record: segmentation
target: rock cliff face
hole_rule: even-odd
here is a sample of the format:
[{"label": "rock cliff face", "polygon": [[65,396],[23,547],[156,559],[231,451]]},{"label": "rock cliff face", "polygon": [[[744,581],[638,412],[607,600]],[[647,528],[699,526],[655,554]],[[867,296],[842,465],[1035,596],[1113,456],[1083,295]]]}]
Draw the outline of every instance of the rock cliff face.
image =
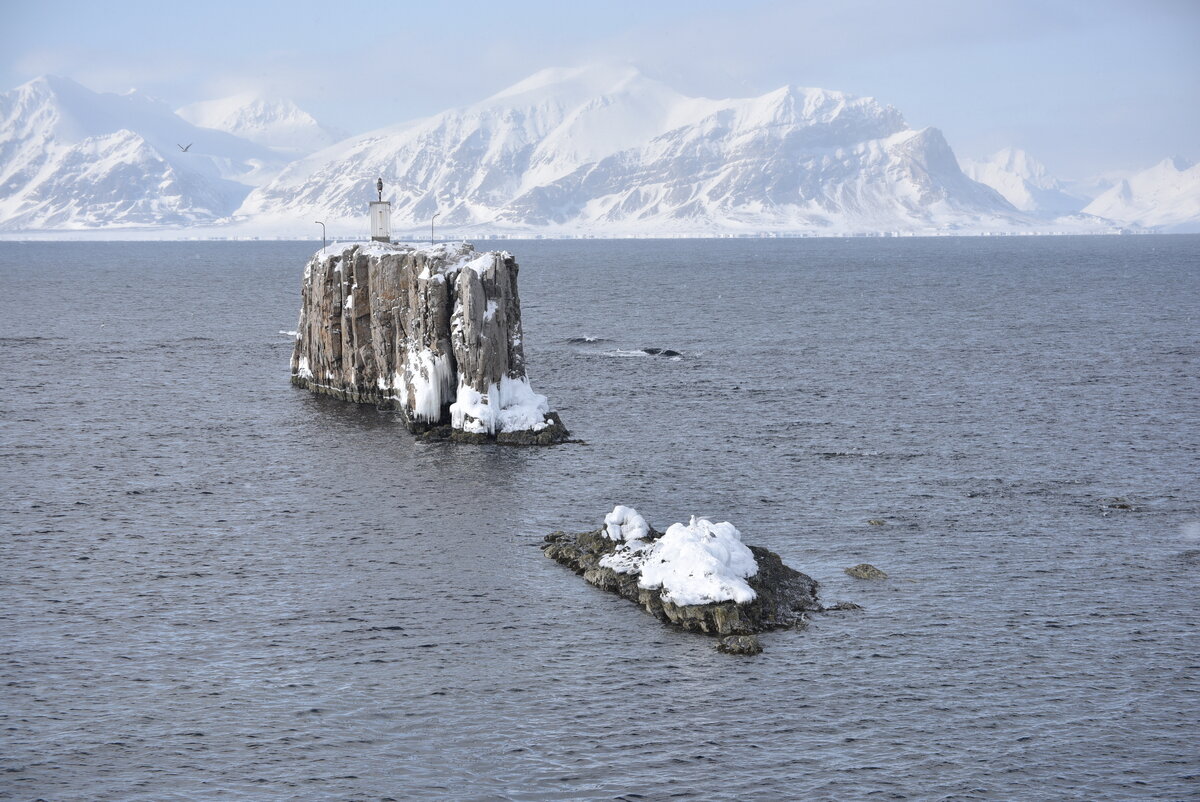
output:
[{"label": "rock cliff face", "polygon": [[302,285],[302,306],[291,370],[294,384],[346,400],[398,409],[411,432],[472,442],[547,444],[564,441],[568,434],[544,397],[533,392],[526,377],[517,281],[518,265],[506,252],[478,253],[467,243],[414,246],[372,242],[331,246],[315,255],[306,268]]}]

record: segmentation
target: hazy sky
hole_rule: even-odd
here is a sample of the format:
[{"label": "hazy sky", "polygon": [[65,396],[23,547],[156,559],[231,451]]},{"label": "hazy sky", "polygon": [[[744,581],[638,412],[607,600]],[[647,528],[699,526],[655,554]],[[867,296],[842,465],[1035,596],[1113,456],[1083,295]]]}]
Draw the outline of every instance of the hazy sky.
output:
[{"label": "hazy sky", "polygon": [[1200,160],[1200,0],[922,0],[837,0],[778,2],[687,0],[605,0],[593,3],[530,0],[436,3],[289,0],[283,3],[166,0],[105,3],[0,0],[0,89],[8,89],[42,73],[65,74],[96,90],[123,91],[133,86],[177,105],[251,89],[289,97],[327,123],[356,133],[479,100],[543,67],[597,62],[629,63],[687,93],[720,97],[760,94],[788,83],[871,95],[900,109],[913,127],[941,127],[960,156],[980,156],[1007,145],[1023,147],[1064,179],[1146,166],[1172,154]]}]

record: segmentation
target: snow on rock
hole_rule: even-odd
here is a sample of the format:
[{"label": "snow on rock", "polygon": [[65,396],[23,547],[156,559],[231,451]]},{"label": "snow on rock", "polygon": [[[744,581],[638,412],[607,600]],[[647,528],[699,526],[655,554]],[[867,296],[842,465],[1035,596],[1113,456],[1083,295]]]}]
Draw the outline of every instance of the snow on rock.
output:
[{"label": "snow on rock", "polygon": [[372,242],[334,244],[315,254],[305,269],[302,285],[302,307],[292,364],[293,384],[350,401],[397,408],[411,431],[477,442],[487,440],[516,444],[547,444],[564,440],[568,434],[545,397],[534,392],[526,376],[516,282],[518,266],[507,252],[477,253],[469,243],[419,245]]},{"label": "snow on rock", "polygon": [[688,524],[676,523],[670,526],[662,537],[647,545],[636,539],[634,543],[619,545],[613,554],[602,559],[600,564],[620,573],[637,574],[639,587],[650,590],[661,589],[662,600],[677,605],[698,605],[729,601],[744,604],[754,600],[757,594],[744,580],[758,573],[758,566],[752,551],[742,543],[739,531],[729,522],[713,523],[706,519],[693,516]]},{"label": "snow on rock", "polygon": [[606,535],[614,541],[624,541],[639,540],[649,535],[650,529],[644,518],[634,508],[621,505],[617,505],[604,519]]}]

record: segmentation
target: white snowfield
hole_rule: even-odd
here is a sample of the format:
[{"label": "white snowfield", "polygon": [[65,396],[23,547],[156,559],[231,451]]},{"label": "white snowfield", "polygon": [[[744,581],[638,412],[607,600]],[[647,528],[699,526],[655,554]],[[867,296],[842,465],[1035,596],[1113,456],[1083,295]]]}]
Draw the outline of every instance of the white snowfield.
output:
[{"label": "white snowfield", "polygon": [[[679,605],[697,605],[728,601],[746,603],[756,599],[756,593],[744,580],[759,573],[752,551],[742,543],[739,531],[729,522],[714,523],[706,519],[692,516],[688,524],[673,523],[660,539],[650,542],[629,536],[642,527],[649,533],[644,520],[634,509],[618,505],[605,519],[606,533],[614,540],[623,538],[616,552],[601,559],[600,565],[621,573],[638,575],[638,587],[660,591],[662,600]],[[614,537],[614,528],[621,537]]]},{"label": "white snowfield", "polygon": [[96,93],[67,79],[43,76],[0,96],[0,232],[96,231],[96,236],[146,237],[207,236],[312,238],[317,219],[338,235],[357,235],[366,229],[366,202],[375,198],[374,179],[383,177],[394,231],[417,237],[436,212],[439,225],[465,236],[702,236],[772,234],[863,234],[1105,233],[1129,223],[1176,226],[1200,220],[1193,194],[1140,187],[1133,179],[1120,197],[1078,211],[1080,203],[1021,151],[1006,151],[964,172],[938,128],[911,129],[898,110],[874,100],[822,89],[786,86],[754,98],[690,98],[625,66],[544,70],[478,103],[344,139],[289,101],[240,96],[172,109],[146,96]]},{"label": "white snowfield", "polygon": [[1137,225],[1159,227],[1169,231],[1200,233],[1200,164],[1192,164],[1182,158],[1171,158],[1122,180],[1098,197],[1084,209],[1086,213],[1126,220]]},{"label": "white snowfield", "polygon": [[197,126],[223,131],[280,152],[293,158],[305,155],[329,146],[345,138],[345,133],[325,126],[288,99],[269,99],[247,93],[216,100],[197,102],[177,109],[178,116]]},{"label": "white snowfield", "polygon": [[288,159],[265,147],[221,131],[197,127],[178,116],[165,104],[135,92],[120,95],[95,93],[68,79],[42,76],[0,96],[0,229],[61,229],[120,226],[196,225],[230,217],[252,187],[273,177]]},{"label": "white snowfield", "polygon": [[1051,176],[1043,165],[1023,150],[1006,147],[986,159],[977,161],[966,159],[961,160],[963,172],[970,178],[994,189],[1020,211],[1052,215],[1080,212],[1087,203],[1086,199],[1070,194],[1061,182]]}]

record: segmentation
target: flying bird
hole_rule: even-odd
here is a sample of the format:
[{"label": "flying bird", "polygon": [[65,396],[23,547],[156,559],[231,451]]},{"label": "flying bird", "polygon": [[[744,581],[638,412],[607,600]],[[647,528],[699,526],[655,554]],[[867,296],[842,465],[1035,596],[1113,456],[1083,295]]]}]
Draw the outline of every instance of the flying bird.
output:
[{"label": "flying bird", "polygon": [[181,149],[182,152],[188,152],[193,143],[189,143],[187,146],[179,145],[177,142],[177,146]]}]

